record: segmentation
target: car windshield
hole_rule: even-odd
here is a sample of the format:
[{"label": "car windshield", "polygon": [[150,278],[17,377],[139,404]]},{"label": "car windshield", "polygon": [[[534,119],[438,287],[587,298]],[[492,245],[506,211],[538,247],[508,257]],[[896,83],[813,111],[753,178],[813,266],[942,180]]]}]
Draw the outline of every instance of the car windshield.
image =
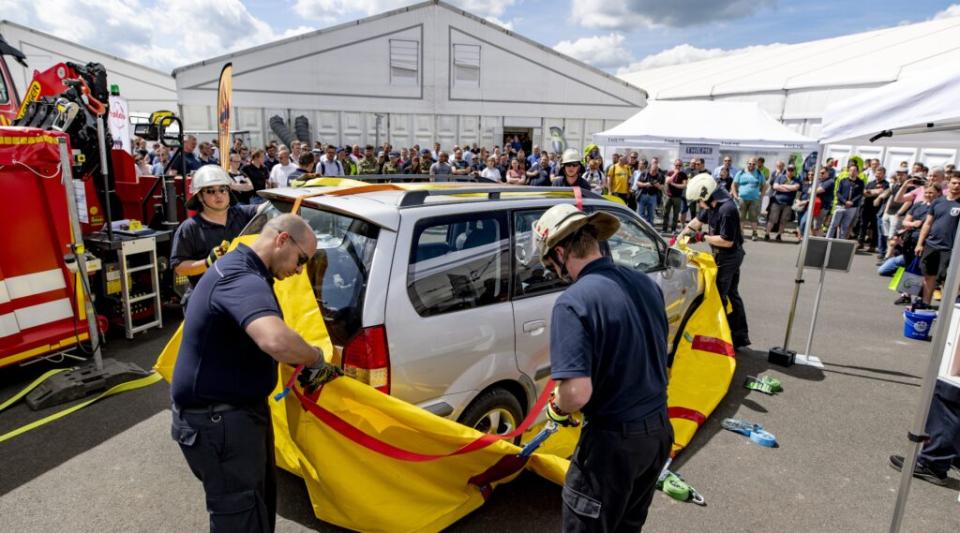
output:
[{"label": "car windshield", "polygon": [[[306,206],[302,206],[299,214],[309,223],[317,239],[317,251],[307,264],[307,272],[333,344],[343,346],[362,326],[363,302],[371,263],[376,246],[379,229],[376,225],[344,215]],[[285,212],[290,212],[292,206],[289,202],[274,201],[245,227],[244,234],[259,233],[268,220]]]}]

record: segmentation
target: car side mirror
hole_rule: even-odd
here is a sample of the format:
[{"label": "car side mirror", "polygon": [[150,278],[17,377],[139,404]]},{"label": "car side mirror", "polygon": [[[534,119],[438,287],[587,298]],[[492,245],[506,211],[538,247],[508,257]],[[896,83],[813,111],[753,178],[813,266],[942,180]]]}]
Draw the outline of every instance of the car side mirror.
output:
[{"label": "car side mirror", "polygon": [[686,267],[688,263],[688,259],[687,254],[676,248],[671,247],[667,249],[666,260],[665,262],[667,267],[681,269]]}]

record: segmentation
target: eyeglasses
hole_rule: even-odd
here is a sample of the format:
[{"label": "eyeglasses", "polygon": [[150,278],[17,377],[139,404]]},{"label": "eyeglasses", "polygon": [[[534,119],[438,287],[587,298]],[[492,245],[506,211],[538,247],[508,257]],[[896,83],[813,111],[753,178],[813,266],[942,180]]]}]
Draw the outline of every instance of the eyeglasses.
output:
[{"label": "eyeglasses", "polygon": [[297,267],[300,267],[304,265],[310,260],[310,256],[305,252],[293,236],[292,234],[287,233],[290,240],[297,247],[301,254],[298,254],[298,258]]},{"label": "eyeglasses", "polygon": [[222,194],[228,194],[230,190],[228,186],[221,186],[219,187],[208,187],[203,189],[203,192],[209,195],[214,195],[219,193]]}]

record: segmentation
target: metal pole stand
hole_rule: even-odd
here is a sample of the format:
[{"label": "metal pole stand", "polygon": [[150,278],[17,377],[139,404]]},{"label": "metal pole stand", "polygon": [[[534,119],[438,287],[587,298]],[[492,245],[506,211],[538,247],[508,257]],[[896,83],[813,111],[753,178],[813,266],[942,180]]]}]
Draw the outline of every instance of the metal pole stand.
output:
[{"label": "metal pole stand", "polygon": [[819,281],[814,303],[808,337],[804,352],[796,355],[794,362],[799,365],[810,366],[823,369],[824,366],[820,358],[813,355],[811,351],[814,333],[818,317],[820,303],[824,285],[826,271],[832,248],[833,243],[828,241],[823,263],[821,264]]},{"label": "metal pole stand", "polygon": [[82,398],[94,392],[107,389],[121,383],[151,374],[134,364],[102,358],[100,337],[88,282],[85,253],[74,194],[72,172],[72,159],[67,150],[66,139],[61,137],[59,143],[62,174],[62,183],[66,192],[67,207],[71,223],[72,237],[73,241],[70,245],[70,251],[76,261],[82,289],[77,311],[82,305],[86,315],[90,343],[93,354],[93,361],[69,371],[56,374],[42,383],[27,395],[25,400],[32,409],[37,410]]}]

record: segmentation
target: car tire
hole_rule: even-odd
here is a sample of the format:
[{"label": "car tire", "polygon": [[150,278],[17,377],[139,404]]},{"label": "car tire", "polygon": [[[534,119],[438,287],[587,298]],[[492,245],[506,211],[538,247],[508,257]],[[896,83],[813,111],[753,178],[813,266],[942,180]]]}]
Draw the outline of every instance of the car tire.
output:
[{"label": "car tire", "polygon": [[[523,411],[519,401],[512,393],[502,388],[493,388],[481,394],[465,409],[459,418],[459,423],[486,433],[506,434],[516,429],[523,419]],[[515,444],[520,442],[520,435],[513,440]]]}]

